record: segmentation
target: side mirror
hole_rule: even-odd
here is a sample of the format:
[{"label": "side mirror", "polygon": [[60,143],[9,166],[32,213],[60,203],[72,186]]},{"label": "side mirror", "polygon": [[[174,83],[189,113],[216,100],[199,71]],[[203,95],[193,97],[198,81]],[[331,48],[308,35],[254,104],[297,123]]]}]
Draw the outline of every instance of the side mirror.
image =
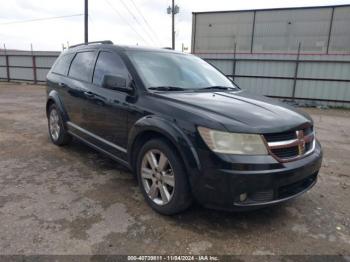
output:
[{"label": "side mirror", "polygon": [[103,88],[115,90],[123,92],[130,93],[133,91],[133,88],[127,86],[127,81],[125,78],[113,75],[104,75],[102,83],[102,86]]}]

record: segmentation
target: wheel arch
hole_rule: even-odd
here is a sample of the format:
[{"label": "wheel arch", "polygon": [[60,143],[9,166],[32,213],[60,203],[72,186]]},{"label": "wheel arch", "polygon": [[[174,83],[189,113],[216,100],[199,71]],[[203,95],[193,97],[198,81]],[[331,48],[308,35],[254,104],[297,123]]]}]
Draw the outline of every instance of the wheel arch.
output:
[{"label": "wheel arch", "polygon": [[156,138],[162,138],[168,141],[176,150],[179,155],[183,161],[185,165],[186,170],[188,174],[192,174],[200,170],[200,164],[198,156],[191,142],[181,130],[173,123],[167,120],[154,116],[147,116],[137,121],[131,130],[128,141],[128,160],[133,170],[136,166],[137,154],[139,150],[145,142],[151,139]]},{"label": "wheel arch", "polygon": [[48,118],[49,108],[51,104],[55,104],[58,108],[60,111],[62,118],[63,121],[66,122],[69,120],[68,115],[65,110],[62,102],[60,98],[59,97],[58,92],[54,90],[52,90],[48,95],[46,103],[46,115]]}]

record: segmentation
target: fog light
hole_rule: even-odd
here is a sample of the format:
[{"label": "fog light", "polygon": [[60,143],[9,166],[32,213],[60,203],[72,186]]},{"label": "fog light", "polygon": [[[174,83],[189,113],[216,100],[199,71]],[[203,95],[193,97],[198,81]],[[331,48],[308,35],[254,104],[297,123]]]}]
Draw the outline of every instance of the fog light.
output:
[{"label": "fog light", "polygon": [[240,195],[240,201],[242,202],[246,200],[247,198],[247,193],[243,193],[241,194]]}]

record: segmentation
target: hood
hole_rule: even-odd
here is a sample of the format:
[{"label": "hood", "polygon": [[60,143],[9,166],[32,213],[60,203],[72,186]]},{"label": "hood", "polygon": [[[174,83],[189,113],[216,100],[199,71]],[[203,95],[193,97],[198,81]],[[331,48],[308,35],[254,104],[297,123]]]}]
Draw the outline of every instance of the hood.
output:
[{"label": "hood", "polygon": [[156,94],[161,97],[170,100],[178,104],[178,106],[189,107],[199,112],[201,117],[206,116],[212,121],[218,121],[229,131],[256,133],[265,133],[282,132],[302,125],[306,123],[312,124],[312,120],[309,115],[293,107],[274,99],[256,95],[241,90],[239,91],[209,92],[161,92]]}]

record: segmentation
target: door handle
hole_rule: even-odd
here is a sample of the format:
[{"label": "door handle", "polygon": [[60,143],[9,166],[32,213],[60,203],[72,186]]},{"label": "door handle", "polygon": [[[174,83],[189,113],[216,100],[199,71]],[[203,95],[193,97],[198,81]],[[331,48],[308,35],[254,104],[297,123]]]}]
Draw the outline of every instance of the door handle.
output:
[{"label": "door handle", "polygon": [[92,92],[88,91],[84,91],[84,94],[88,97],[93,97],[94,95]]},{"label": "door handle", "polygon": [[59,84],[58,82],[58,86],[61,87],[66,87],[66,84],[60,82]]}]

